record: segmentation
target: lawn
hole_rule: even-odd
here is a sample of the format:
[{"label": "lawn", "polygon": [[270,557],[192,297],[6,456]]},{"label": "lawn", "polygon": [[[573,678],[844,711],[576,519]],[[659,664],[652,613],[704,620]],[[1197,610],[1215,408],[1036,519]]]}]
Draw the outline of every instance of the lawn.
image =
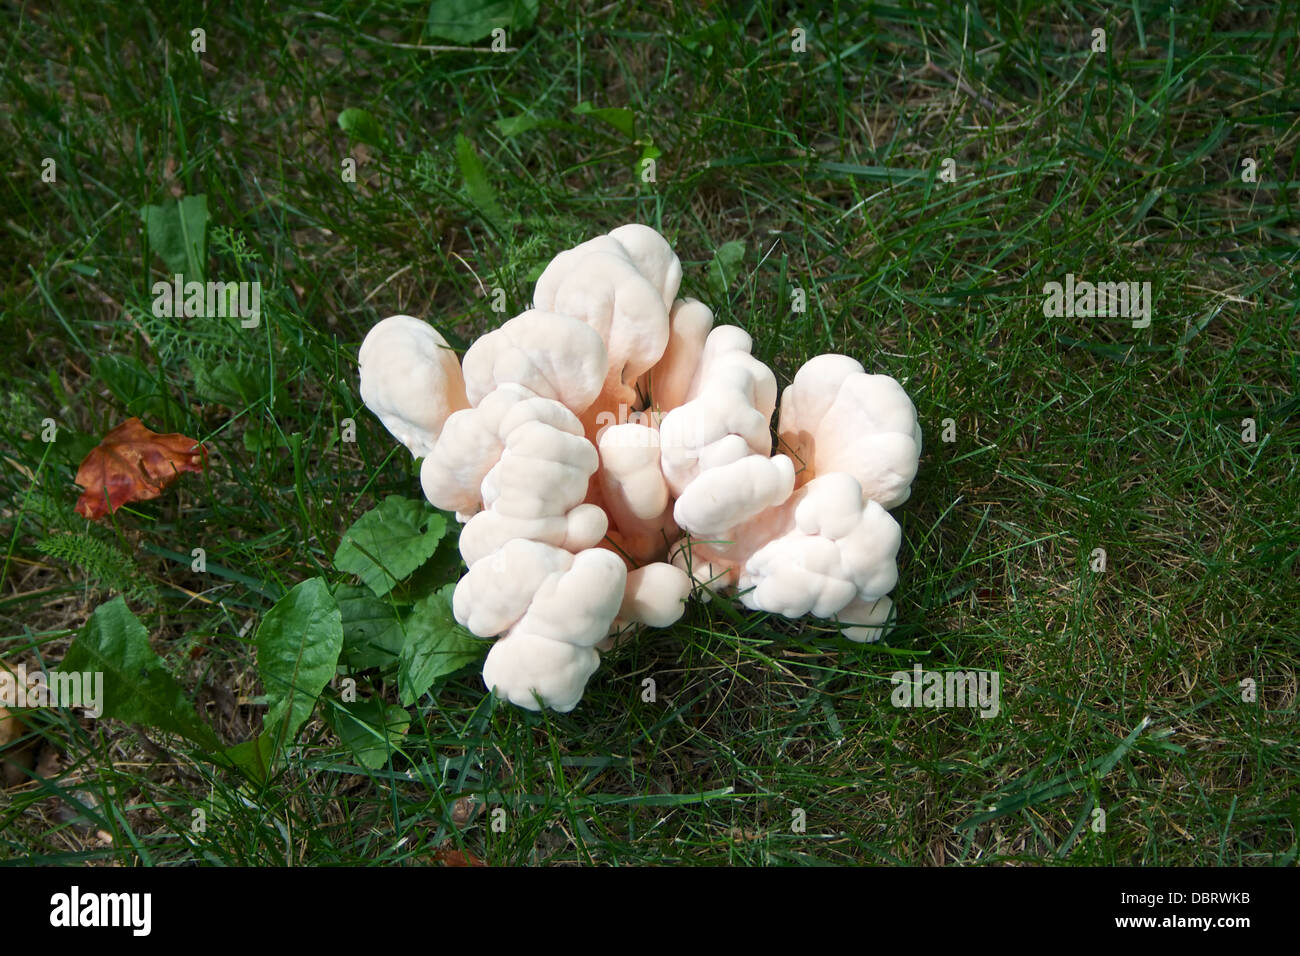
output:
[{"label": "lawn", "polygon": [[[25,711],[0,794],[0,860],[93,864],[765,864],[1295,864],[1300,823],[1300,530],[1300,213],[1300,11],[1274,3],[710,4],[509,4],[502,33],[457,36],[441,18],[449,3],[216,4],[67,2],[5,5],[0,144],[9,158],[0,191],[0,394],[4,422],[0,660],[54,670],[76,641],[110,626],[153,648],[121,672],[137,688],[118,718],[50,708]],[[358,625],[300,730],[249,760],[276,689],[267,687],[258,634],[310,632],[271,608],[296,586],[344,601],[366,597],[337,552],[345,530],[389,495],[421,502],[418,468],[359,400],[356,349],[372,324],[396,312],[428,319],[459,349],[529,306],[534,279],[557,252],[630,221],[658,228],[682,258],[683,289],[747,332],[783,387],[810,356],[839,351],[901,381],[916,406],[926,441],[911,499],[893,513],[904,529],[894,629],[881,644],[855,645],[818,620],[789,621],[716,599],[608,654],[575,711],[530,713],[492,699],[472,661],[406,696],[396,648],[358,648]],[[77,466],[107,432],[128,418],[203,441],[209,461],[158,496],[91,522],[75,511]],[[178,272],[260,284],[260,321],[158,315],[154,285]],[[894,706],[892,674],[914,668],[998,673],[998,711]],[[1149,315],[1058,314],[1049,283],[1149,283]],[[463,573],[450,540],[395,594],[418,607]],[[388,715],[391,733],[359,731],[364,715]],[[176,263],[175,229],[200,243]],[[174,732],[189,707],[204,731]]]}]

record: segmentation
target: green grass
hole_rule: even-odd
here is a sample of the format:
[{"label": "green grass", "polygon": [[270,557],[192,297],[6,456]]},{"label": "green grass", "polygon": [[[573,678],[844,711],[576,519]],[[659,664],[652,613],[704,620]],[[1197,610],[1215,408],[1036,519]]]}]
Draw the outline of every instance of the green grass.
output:
[{"label": "green grass", "polygon": [[[0,858],[40,862],[282,864],[426,862],[452,844],[491,862],[1294,864],[1300,809],[1297,359],[1300,245],[1297,9],[1268,3],[1138,4],[864,5],[622,4],[546,9],[503,53],[424,51],[422,3],[207,11],[195,2],[4,8],[0,326],[4,443],[0,657],[54,664],[95,607],[123,591],[168,663],[228,744],[249,738],[260,722],[251,625],[296,581],[326,573],[342,530],[385,494],[419,495],[411,464],[357,397],[356,347],[371,324],[398,311],[428,318],[461,347],[500,321],[485,290],[505,289],[508,316],[525,309],[536,273],[555,252],[630,220],[660,228],[683,258],[684,288],[748,331],[783,385],[809,356],[839,350],[901,380],[919,409],[926,445],[912,499],[895,513],[904,529],[897,627],[884,645],[856,647],[825,629],[711,603],[607,656],[574,713],[534,715],[493,703],[470,667],[419,700],[400,756],[367,772],[318,716],[265,787],[248,784],[172,737],[52,710],[28,716],[47,771],[0,792]],[[206,194],[213,228],[208,275],[262,281],[262,326],[152,316],[150,285],[170,273],[147,247],[138,209],[180,194]],[[103,433],[129,415],[209,444],[210,471],[92,527],[74,513],[76,465]],[[892,708],[889,674],[918,662],[929,668],[1000,670],[1001,714]],[[1153,284],[1151,328],[1116,318],[1044,318],[1042,286],[1066,275]],[[720,299],[708,290],[713,250],[732,239],[746,243],[743,272]],[[349,106],[371,112],[384,145],[350,143],[336,119]],[[634,136],[573,109],[585,101],[635,112]],[[649,144],[659,150],[655,183],[642,183],[637,165]],[[362,692],[396,702],[395,686],[361,676]],[[465,182],[463,135],[484,168]],[[487,806],[466,822],[454,813],[462,796]],[[807,29],[808,52],[789,51],[793,27]],[[192,28],[206,28],[207,53],[190,53]],[[1106,29],[1108,52],[1090,53],[1092,28]],[[791,288],[806,290],[807,312],[789,311]],[[518,132],[517,116],[563,122]],[[207,573],[190,571],[192,548],[206,549]],[[55,443],[39,439],[45,417],[60,425]],[[345,418],[356,420],[356,443],[338,441]],[[1244,158],[1258,162],[1258,182],[1241,181]],[[357,160],[357,183],[341,181],[347,156]],[[1257,681],[1258,700],[1242,701],[1242,679]],[[957,181],[937,177],[950,156]]]}]

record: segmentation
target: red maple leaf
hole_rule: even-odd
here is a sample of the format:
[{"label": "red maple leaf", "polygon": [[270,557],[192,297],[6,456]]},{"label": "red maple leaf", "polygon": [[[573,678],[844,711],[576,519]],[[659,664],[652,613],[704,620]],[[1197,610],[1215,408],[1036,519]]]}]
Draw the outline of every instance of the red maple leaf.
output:
[{"label": "red maple leaf", "polygon": [[196,440],[178,433],[155,434],[134,417],[109,432],[81,463],[74,481],[85,490],[76,503],[75,510],[91,521],[113,512],[126,503],[156,498],[182,471],[201,473],[206,464],[206,449]]}]

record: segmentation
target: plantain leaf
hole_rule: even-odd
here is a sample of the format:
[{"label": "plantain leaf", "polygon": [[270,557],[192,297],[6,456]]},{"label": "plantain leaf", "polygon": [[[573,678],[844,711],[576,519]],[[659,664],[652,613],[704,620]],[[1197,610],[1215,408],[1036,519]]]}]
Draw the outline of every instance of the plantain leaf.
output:
[{"label": "plantain leaf", "polygon": [[145,226],[150,248],[161,257],[173,274],[182,274],[191,279],[203,281],[206,269],[206,229],[209,218],[206,196],[202,194],[170,200],[160,205],[146,205],[140,209]]},{"label": "plantain leaf", "polygon": [[536,21],[540,0],[432,0],[426,21],[426,34],[456,43],[473,43],[490,35],[494,29],[501,28],[511,31],[527,29]]},{"label": "plantain leaf", "polygon": [[264,617],[257,633],[258,667],[269,705],[264,721],[263,735],[272,734],[279,747],[291,740],[312,712],[321,691],[335,673],[343,642],[341,613],[324,580],[318,577],[300,583],[281,598]]},{"label": "plantain leaf", "polygon": [[66,654],[58,670],[64,672],[101,673],[103,678],[102,716],[143,725],[182,736],[211,751],[220,751],[221,745],[212,729],[202,721],[181,687],[166,669],[163,661],[150,647],[147,631],[120,596],[97,608]]}]

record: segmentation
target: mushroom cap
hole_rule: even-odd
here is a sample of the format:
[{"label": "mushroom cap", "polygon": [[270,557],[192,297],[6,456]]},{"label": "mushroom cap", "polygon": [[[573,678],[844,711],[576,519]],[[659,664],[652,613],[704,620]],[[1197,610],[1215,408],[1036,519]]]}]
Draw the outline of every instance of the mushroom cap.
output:
[{"label": "mushroom cap", "polygon": [[889,376],[866,374],[859,363],[846,356],[829,354],[816,357],[804,365],[782,395],[778,433],[785,449],[801,466],[799,481],[801,485],[824,473],[846,472],[858,480],[864,496],[891,508],[906,502],[918,467],[921,448],[921,431],[913,403],[898,382]]},{"label": "mushroom cap", "polygon": [[515,630],[537,635],[555,642],[591,647],[605,637],[622,603],[627,575],[626,566],[616,554],[603,548],[593,548],[575,554],[568,570],[548,575],[536,592],[527,611],[518,621]]},{"label": "mushroom cap", "polygon": [[769,458],[760,455],[750,455],[729,464],[703,471],[683,492],[674,505],[674,519],[679,527],[698,538],[711,539],[731,539],[737,527],[766,511],[785,502],[792,492],[794,484],[794,467],[790,459],[782,454]]},{"label": "mushroom cap", "polygon": [[504,445],[494,432],[483,427],[482,418],[474,408],[461,409],[449,416],[436,443],[424,458],[420,472],[421,486],[427,500],[436,507],[462,514],[472,514],[480,508],[480,485],[485,474],[499,458]]},{"label": "mushroom cap", "polygon": [[360,389],[363,402],[380,420],[389,432],[417,458],[429,455],[449,415],[469,405],[464,378],[455,354],[445,339],[428,323],[408,315],[395,315],[380,321],[367,334],[359,350]]},{"label": "mushroom cap", "polygon": [[611,488],[617,491],[624,506],[630,515],[643,520],[653,520],[663,513],[669,502],[668,490],[659,467],[660,448],[658,431],[647,426],[631,423],[609,426],[602,431],[599,440],[601,467],[599,474],[604,483],[605,501],[611,506]]},{"label": "mushroom cap", "polygon": [[559,712],[570,712],[581,699],[587,682],[599,665],[599,655],[593,648],[550,640],[524,630],[516,629],[494,643],[485,660],[482,673],[485,686],[513,704],[534,711],[541,710],[536,697],[540,696],[543,705]]},{"label": "mushroom cap", "polygon": [[659,434],[655,429],[639,424],[607,426],[600,435],[599,444],[601,467],[597,474],[601,501],[609,518],[614,542],[635,562],[644,562],[665,552],[667,544],[676,538],[678,531],[672,519],[669,491],[660,468]]},{"label": "mushroom cap", "polygon": [[796,373],[794,379],[781,395],[781,421],[783,425],[795,429],[811,430],[825,415],[844,381],[855,375],[865,374],[865,369],[857,360],[843,354],[827,353],[808,360]]},{"label": "mushroom cap", "polygon": [[[516,620],[505,637],[495,642],[483,666],[484,684],[520,707],[539,709],[533,693],[540,695],[544,705],[561,712],[571,710],[580,700],[587,681],[600,661],[594,646],[605,638],[622,604],[627,573],[621,559],[603,548],[591,548],[572,555],[558,549],[538,553],[528,545],[511,542],[500,550],[511,552],[494,565],[495,555],[476,563],[470,573],[483,569],[481,580],[499,585],[512,570],[513,563],[540,564],[546,573],[540,576],[537,568],[520,566],[517,573],[526,578],[521,587],[508,586],[508,600],[500,606],[493,605],[484,616],[483,627],[492,627],[518,610],[525,592],[532,590],[526,609]],[[471,620],[476,610],[470,605],[480,597],[471,585],[457,614]]]},{"label": "mushroom cap", "polygon": [[585,241],[569,249],[561,251],[551,259],[535,283],[533,304],[534,308],[554,311],[553,306],[558,288],[579,269],[582,261],[586,256],[599,252],[630,259],[628,252],[617,240],[606,234]]},{"label": "mushroom cap", "polygon": [[463,364],[466,393],[470,403],[476,405],[501,384],[512,383],[521,385],[542,397],[557,400],[577,414],[586,410],[600,393],[608,365],[608,356],[599,334],[586,324],[570,315],[534,310],[529,310],[505,322],[502,326],[478,339],[465,354]]},{"label": "mushroom cap", "polygon": [[522,538],[516,538],[505,543],[502,547],[473,565],[457,584],[453,594],[453,612],[458,622],[479,637],[494,637],[507,631],[524,615],[541,585],[551,574],[565,571],[573,564],[573,554],[555,546]]},{"label": "mushroom cap", "polygon": [[537,302],[540,306],[578,318],[598,332],[607,349],[608,362],[602,391],[617,401],[632,405],[637,398],[634,386],[638,378],[661,358],[669,339],[668,312],[659,292],[625,254],[597,251],[584,256],[575,268],[556,286],[553,299],[547,300],[538,293]]},{"label": "mushroom cap", "polygon": [[840,623],[855,625],[841,629],[842,636],[857,642],[876,642],[889,630],[888,622],[894,605],[889,597],[881,597],[873,600],[858,598],[837,613],[836,618]]},{"label": "mushroom cap", "polygon": [[605,512],[596,505],[583,503],[562,515],[550,515],[538,518],[521,518],[504,515],[494,510],[481,511],[469,519],[461,531],[458,543],[461,554],[469,568],[486,558],[513,539],[522,538],[553,545],[574,553],[596,546],[606,534],[608,523]]},{"label": "mushroom cap", "polygon": [[528,421],[542,422],[569,434],[582,435],[582,426],[576,416],[558,401],[540,397],[520,384],[506,383],[492,391],[475,407],[460,410],[449,416],[435,445],[421,466],[421,484],[427,499],[437,507],[471,515],[479,509],[481,501],[481,484],[488,471],[498,462],[505,448],[505,439],[513,429]]},{"label": "mushroom cap", "polygon": [[864,504],[857,480],[844,473],[833,473],[815,479],[792,496],[794,526],[754,551],[743,563],[739,577],[742,602],[749,607],[797,618],[810,613],[823,619],[836,614],[856,599],[872,600],[884,596],[896,585],[898,574],[896,558],[901,541],[901,528],[878,502],[868,499]]},{"label": "mushroom cap", "polygon": [[668,314],[681,281],[680,261],[664,238],[649,227],[631,223],[557,255],[538,278],[534,291],[534,307],[575,316],[597,330],[606,346],[609,362],[602,392],[601,408],[612,409],[623,403],[631,408],[638,400],[636,386],[643,375],[662,358],[669,341],[670,326]]},{"label": "mushroom cap", "polygon": [[670,324],[669,340],[662,358],[643,376],[640,386],[642,393],[650,395],[654,407],[664,412],[676,408],[685,402],[698,370],[705,343],[712,326],[714,316],[708,306],[694,299],[689,299],[674,302],[669,316]]},{"label": "mushroom cap", "polygon": [[682,274],[679,260],[669,243],[653,228],[639,224],[627,224],[557,254],[547,266],[535,285],[534,303],[537,308],[550,308],[559,287],[571,274],[580,269],[583,258],[598,252],[615,255],[628,259],[660,295],[665,308],[671,307],[679,287]]},{"label": "mushroom cap", "polygon": [[857,596],[857,590],[842,569],[840,551],[834,542],[824,537],[796,532],[782,536],[762,548],[745,563],[740,574],[741,601],[748,607],[796,618],[809,614],[824,618],[840,610]]},{"label": "mushroom cap", "polygon": [[[706,338],[692,392],[688,397],[692,398],[714,379],[721,379],[744,391],[752,406],[770,421],[776,407],[778,389],[774,374],[766,365],[752,355],[752,337],[737,326],[723,325],[712,329]],[[726,375],[722,370],[731,367],[738,367],[745,373]]]},{"label": "mushroom cap", "polygon": [[566,513],[582,502],[587,492],[588,482],[599,466],[599,458],[594,446],[580,434],[576,435],[537,420],[523,422],[508,434],[500,459],[485,475],[480,487],[484,505],[502,514],[519,518],[538,518]]},{"label": "mushroom cap", "polygon": [[718,326],[708,334],[698,370],[682,405],[665,414],[660,422],[662,471],[673,493],[679,496],[705,469],[732,462],[750,453],[767,457],[772,453],[770,422],[776,399],[776,382],[772,371],[748,353],[752,343],[748,334],[734,326]]},{"label": "mushroom cap", "polygon": [[685,571],[671,564],[654,562],[628,572],[623,598],[618,614],[618,620],[660,628],[669,626],[681,618],[685,610],[685,602],[692,588],[691,578]]},{"label": "mushroom cap", "polygon": [[665,308],[671,307],[680,286],[682,275],[680,260],[666,239],[652,227],[633,223],[615,228],[608,235],[620,244],[637,269],[659,293]]}]

